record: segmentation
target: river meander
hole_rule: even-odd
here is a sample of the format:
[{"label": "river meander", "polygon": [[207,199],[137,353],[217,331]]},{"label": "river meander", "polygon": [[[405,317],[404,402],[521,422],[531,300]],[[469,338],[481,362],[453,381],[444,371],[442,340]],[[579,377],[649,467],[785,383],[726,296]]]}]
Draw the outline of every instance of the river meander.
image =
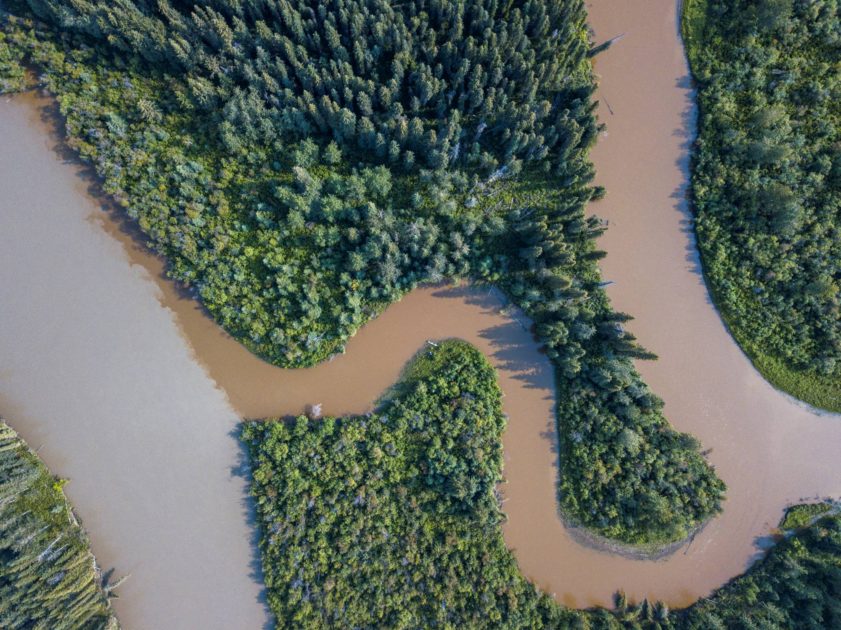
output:
[{"label": "river meander", "polygon": [[507,310],[495,291],[450,287],[418,289],[359,331],[340,358],[308,370],[280,370],[255,358],[213,324],[195,303],[162,277],[162,268],[90,189],[91,183],[76,164],[67,162],[44,108],[49,103],[27,95],[0,102],[0,412],[40,454],[55,473],[72,479],[66,490],[86,526],[100,564],[132,575],[115,606],[125,628],[259,628],[266,620],[242,475],[242,453],[234,435],[238,418],[299,413],[309,404],[321,402],[327,414],[362,412],[395,380],[406,361],[429,339],[457,336],[477,345],[497,368],[510,423],[505,435],[505,536],[525,575],[569,606],[607,604],[616,588],[681,607],[746,569],[787,504],[803,497],[841,495],[841,420],[812,412],[771,388],[753,369],[723,327],[702,282],[685,200],[687,148],[694,117],[687,69],[678,37],[673,1],[598,0],[590,9],[597,42],[624,32],[626,36],[599,58],[601,116],[609,128],[592,155],[609,196],[593,210],[610,221],[603,269],[615,307],[638,317],[629,327],[661,360],[639,365],[649,385],[665,399],[667,416],[677,427],[700,438],[729,489],[724,513],[685,546],[660,561],[633,560],[584,545],[560,522],[555,494],[557,470],[551,368],[516,311]]}]

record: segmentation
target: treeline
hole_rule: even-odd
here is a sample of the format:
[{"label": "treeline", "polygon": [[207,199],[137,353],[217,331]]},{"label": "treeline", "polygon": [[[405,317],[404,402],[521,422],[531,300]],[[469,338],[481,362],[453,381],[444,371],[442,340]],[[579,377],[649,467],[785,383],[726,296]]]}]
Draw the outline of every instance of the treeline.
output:
[{"label": "treeline", "polygon": [[75,518],[61,489],[62,482],[49,474],[46,468],[10,427],[0,420],[0,627],[10,630],[21,629],[80,630],[106,629],[115,630],[118,624],[110,609],[107,590],[102,588],[100,572],[90,551],[87,538]]},{"label": "treeline", "polygon": [[388,401],[372,415],[337,419],[247,422],[241,435],[251,454],[252,492],[257,502],[263,567],[269,600],[278,628],[462,628],[749,629],[832,628],[841,622],[841,516],[826,517],[780,543],[753,569],[687,610],[670,611],[662,602],[629,602],[618,593],[615,608],[580,611],[561,607],[522,577],[501,533],[502,510],[494,488],[501,479],[504,418],[494,371],[479,351],[462,342],[449,341],[418,355]]},{"label": "treeline", "polygon": [[841,89],[841,17],[837,0],[694,0],[685,4],[684,28],[692,70],[699,86],[700,128],[693,161],[692,188],[699,244],[705,269],[715,298],[732,331],[766,377],[779,387],[812,404],[841,412]]},{"label": "treeline", "polygon": [[[604,227],[585,213],[587,202],[604,192],[592,186],[593,169],[586,154],[597,135],[583,6],[580,0],[530,2],[266,3],[259,12],[248,3],[218,3],[193,11],[182,4],[104,3],[46,4],[34,1],[11,5],[18,16],[5,20],[6,57],[38,66],[40,82],[58,98],[71,145],[96,167],[106,190],[122,205],[169,263],[169,275],[193,289],[215,319],[252,351],[281,366],[309,366],[338,352],[361,325],[419,283],[458,278],[497,284],[532,317],[558,373],[562,504],[569,518],[606,536],[632,543],[661,543],[678,539],[718,512],[724,488],[690,437],[673,432],[661,413],[661,403],[642,382],[631,360],[650,357],[621,326],[629,317],[612,311],[600,284],[594,239]],[[404,113],[443,142],[439,125],[456,130],[444,154],[458,155],[439,164],[435,146],[405,148],[394,163],[328,127],[305,126],[304,139],[275,115],[298,111],[295,105],[274,103],[271,90],[256,92],[251,87],[283,70],[290,78],[282,93],[306,100],[310,87],[347,79],[355,108],[369,89],[347,75],[340,47],[310,52],[307,43],[335,20],[340,43],[359,27],[360,64],[347,44],[353,73],[379,89],[396,80]],[[465,110],[424,106],[412,113],[412,98],[428,61],[436,87],[429,99],[464,99]],[[461,54],[470,72],[481,66],[483,103],[473,110],[469,87],[438,60]],[[368,64],[366,55],[385,50],[380,37],[395,49],[421,51],[401,75],[394,63]],[[201,102],[195,85],[204,81],[211,96],[241,109],[239,92],[249,93],[249,114],[223,121],[225,112]],[[195,65],[181,64],[170,55],[178,38],[189,41]],[[236,36],[222,47],[204,28],[223,32],[226,24]],[[374,99],[370,116],[375,127],[401,117],[382,116]],[[297,15],[323,24],[299,34]],[[308,56],[307,69],[296,66],[286,52]],[[517,46],[485,46],[496,37],[518,42]],[[268,41],[304,41],[280,51]],[[273,71],[245,72],[268,59]],[[507,79],[506,65],[530,67]],[[479,135],[479,164],[468,158]],[[362,17],[383,14],[383,29]],[[315,73],[311,86],[299,78],[298,71]],[[404,159],[406,149],[416,155],[411,167]],[[50,23],[30,21],[35,12]],[[368,124],[354,127],[363,138]]]}]

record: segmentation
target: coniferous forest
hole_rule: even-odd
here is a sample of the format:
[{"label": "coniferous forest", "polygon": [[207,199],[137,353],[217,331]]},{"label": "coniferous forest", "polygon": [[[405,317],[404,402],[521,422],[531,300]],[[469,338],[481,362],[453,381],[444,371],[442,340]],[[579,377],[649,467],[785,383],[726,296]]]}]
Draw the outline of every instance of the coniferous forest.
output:
[{"label": "coniferous forest", "polygon": [[583,1],[472,2],[359,0],[214,2],[200,7],[180,2],[10,2],[0,49],[7,85],[19,88],[21,63],[33,65],[39,82],[58,98],[71,145],[97,168],[106,189],[124,208],[168,262],[170,276],[193,289],[215,319],[247,347],[280,366],[306,366],[340,352],[354,330],[419,283],[462,278],[499,285],[531,318],[557,370],[559,396],[558,423],[562,453],[559,498],[567,517],[603,535],[626,543],[657,545],[682,539],[719,510],[724,488],[692,437],[672,431],[661,412],[662,403],[642,382],[631,359],[651,357],[622,326],[629,316],[612,311],[600,283],[594,239],[605,227],[586,213],[586,203],[604,192],[592,186],[593,169],[586,154],[598,134]]},{"label": "coniferous forest", "polygon": [[684,610],[671,611],[661,602],[629,602],[618,592],[615,608],[582,611],[564,608],[530,584],[520,574],[498,526],[504,518],[495,489],[502,476],[502,433],[506,425],[494,372],[481,353],[464,342],[450,341],[417,356],[390,397],[374,414],[336,419],[247,422],[242,436],[250,451],[268,601],[281,628],[503,628],[750,629],[833,628],[841,625],[841,516],[836,512],[820,519],[823,510],[798,510],[821,520],[800,519],[765,559],[708,598]]},{"label": "coniferous forest", "polygon": [[25,629],[74,630],[117,629],[118,625],[111,613],[106,589],[101,588],[102,580],[84,533],[78,524],[62,491],[63,482],[49,474],[46,468],[12,429],[0,420],[0,627],[9,630]]},{"label": "coniferous forest", "polygon": [[715,299],[734,335],[764,375],[774,384],[813,405],[841,412],[841,182],[841,17],[837,0],[736,0],[691,0],[685,9],[684,28],[692,70],[697,82],[700,115],[692,178],[697,234],[705,271]]}]

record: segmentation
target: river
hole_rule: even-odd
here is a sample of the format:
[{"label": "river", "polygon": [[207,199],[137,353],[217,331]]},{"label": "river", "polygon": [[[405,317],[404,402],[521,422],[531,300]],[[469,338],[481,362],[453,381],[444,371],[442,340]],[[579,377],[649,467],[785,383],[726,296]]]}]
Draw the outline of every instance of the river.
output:
[{"label": "river", "polygon": [[329,415],[366,411],[426,340],[457,336],[476,344],[496,366],[510,423],[505,435],[505,537],[526,576],[567,606],[607,604],[618,587],[637,598],[665,599],[672,607],[688,604],[746,568],[788,503],[807,496],[841,495],[841,423],[837,417],[820,416],[777,392],[761,379],[726,332],[703,285],[686,207],[687,149],[694,118],[688,72],[679,41],[674,3],[666,0],[598,0],[590,9],[597,42],[625,32],[625,37],[599,58],[601,116],[609,128],[592,155],[608,197],[592,208],[612,225],[600,244],[609,254],[602,265],[615,306],[638,317],[629,327],[661,360],[639,365],[649,385],[665,399],[667,416],[680,429],[699,436],[729,489],[724,514],[710,523],[691,543],[661,561],[633,560],[582,545],[558,518],[555,491],[557,477],[551,369],[516,311],[505,309],[497,292],[455,287],[417,289],[364,328],[348,343],[346,354],[310,370],[280,370],[255,358],[212,323],[195,303],[162,277],[162,268],[97,193],[94,181],[65,155],[51,122],[48,103],[28,95],[0,101],[0,384],[0,411],[57,474],[72,479],[66,490],[88,530],[100,565],[131,575],[114,606],[126,628],[257,628],[267,622],[242,471],[242,452],[233,434],[239,418],[297,413],[318,402]]}]

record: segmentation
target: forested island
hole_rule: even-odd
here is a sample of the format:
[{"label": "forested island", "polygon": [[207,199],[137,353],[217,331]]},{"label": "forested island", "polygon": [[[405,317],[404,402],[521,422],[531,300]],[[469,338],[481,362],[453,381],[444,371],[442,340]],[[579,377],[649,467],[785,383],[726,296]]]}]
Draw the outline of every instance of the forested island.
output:
[{"label": "forested island", "polygon": [[662,402],[643,384],[631,360],[651,357],[622,326],[630,316],[612,311],[601,285],[594,242],[605,226],[585,213],[587,203],[604,192],[591,185],[593,169],[586,155],[599,130],[593,114],[593,78],[583,2],[412,1],[395,4],[383,0],[224,2],[198,8],[169,2],[90,2],[79,4],[34,0],[8,2],[0,51],[6,89],[20,89],[25,63],[36,69],[38,82],[56,96],[65,119],[69,141],[103,178],[104,188],[122,205],[168,262],[170,276],[193,289],[213,317],[248,348],[280,366],[308,366],[341,351],[349,335],[418,283],[460,278],[497,285],[531,317],[557,372],[561,507],[569,520],[617,541],[651,547],[681,540],[719,511],[724,488],[691,436],[672,431],[662,413]]},{"label": "forested island", "polygon": [[114,586],[104,585],[86,536],[76,519],[62,491],[63,481],[52,476],[36,456],[9,426],[0,420],[0,627],[8,630],[27,629],[72,630],[117,630],[119,624],[111,612],[108,596]]},{"label": "forested island", "polygon": [[561,607],[522,577],[498,527],[504,518],[495,488],[502,477],[502,435],[505,425],[495,373],[481,353],[464,342],[450,341],[420,353],[377,412],[360,417],[258,421],[246,422],[242,436],[251,454],[264,571],[269,603],[281,628],[542,628],[747,629],[829,628],[841,625],[841,517],[828,506],[807,506],[791,509],[783,525],[790,528],[785,539],[747,573],[689,608],[671,612],[662,602],[629,602],[618,592],[615,609],[575,610]]},{"label": "forested island", "polygon": [[841,17],[837,0],[764,0],[691,0],[685,3],[684,32],[692,71],[698,85],[699,131],[692,167],[692,193],[698,242],[711,292],[733,334],[766,378],[778,387],[811,404],[841,412],[841,185]]}]

